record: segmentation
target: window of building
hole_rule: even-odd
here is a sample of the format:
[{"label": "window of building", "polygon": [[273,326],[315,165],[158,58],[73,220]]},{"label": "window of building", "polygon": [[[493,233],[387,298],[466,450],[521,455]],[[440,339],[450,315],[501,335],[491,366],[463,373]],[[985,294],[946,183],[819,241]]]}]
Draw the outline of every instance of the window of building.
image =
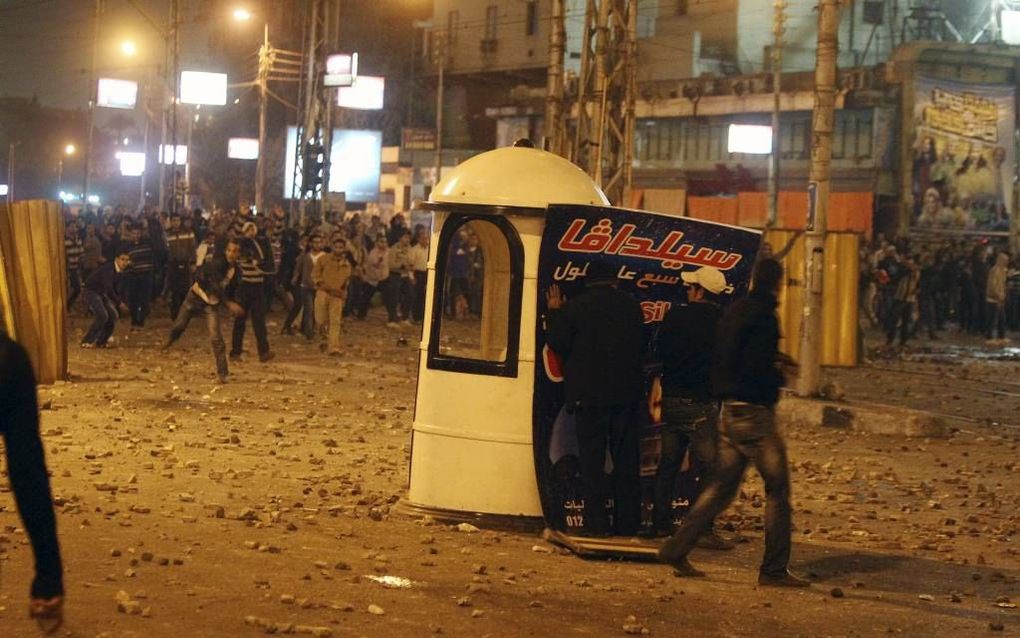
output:
[{"label": "window of building", "polygon": [[452,10],[448,12],[447,29],[447,42],[451,44],[455,43],[457,39],[457,32],[459,28],[459,10]]},{"label": "window of building", "polygon": [[485,38],[489,40],[495,40],[497,37],[498,13],[499,10],[497,5],[489,5],[486,10]]},{"label": "window of building", "polygon": [[532,36],[538,32],[538,5],[537,0],[529,0],[526,5],[525,28],[525,35]]},{"label": "window of building", "polygon": [[433,301],[428,363],[429,368],[501,376],[516,376],[519,341],[521,302],[523,279],[523,248],[516,230],[505,218],[459,214],[452,214],[445,224],[439,241],[436,264],[436,284]]}]

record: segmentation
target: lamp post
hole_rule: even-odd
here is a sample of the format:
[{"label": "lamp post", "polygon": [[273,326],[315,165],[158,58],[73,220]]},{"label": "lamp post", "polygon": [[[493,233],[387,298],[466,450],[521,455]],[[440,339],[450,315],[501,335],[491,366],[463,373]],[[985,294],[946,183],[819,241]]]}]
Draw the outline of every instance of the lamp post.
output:
[{"label": "lamp post", "polygon": [[64,162],[64,158],[73,156],[76,152],[76,147],[74,144],[68,143],[64,148],[62,153],[59,158],[58,162],[57,185],[60,190],[62,183],[62,179]]}]

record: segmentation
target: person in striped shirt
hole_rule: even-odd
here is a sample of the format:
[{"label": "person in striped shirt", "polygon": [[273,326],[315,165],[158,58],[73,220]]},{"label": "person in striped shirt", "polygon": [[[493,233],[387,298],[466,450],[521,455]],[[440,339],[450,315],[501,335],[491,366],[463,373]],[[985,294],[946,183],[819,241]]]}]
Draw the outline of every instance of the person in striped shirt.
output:
[{"label": "person in striped shirt", "polygon": [[142,328],[149,314],[152,295],[154,271],[154,252],[152,244],[148,236],[142,234],[142,227],[136,226],[131,229],[129,234],[130,242],[121,251],[126,251],[131,261],[126,280],[128,303],[133,328]]},{"label": "person in striped shirt", "polygon": [[242,228],[243,237],[240,241],[241,254],[238,263],[240,270],[240,282],[238,288],[238,302],[244,311],[244,315],[235,318],[233,327],[230,359],[237,360],[241,359],[243,342],[247,319],[251,318],[252,328],[256,338],[259,360],[265,363],[274,357],[268,341],[265,316],[266,315],[265,276],[267,261],[273,259],[266,241],[260,241],[256,224],[248,221]]},{"label": "person in striped shirt", "polygon": [[68,295],[67,304],[69,312],[81,292],[82,281],[81,276],[81,258],[84,251],[83,245],[78,233],[78,226],[76,221],[69,221],[65,227],[65,249],[68,283]]}]

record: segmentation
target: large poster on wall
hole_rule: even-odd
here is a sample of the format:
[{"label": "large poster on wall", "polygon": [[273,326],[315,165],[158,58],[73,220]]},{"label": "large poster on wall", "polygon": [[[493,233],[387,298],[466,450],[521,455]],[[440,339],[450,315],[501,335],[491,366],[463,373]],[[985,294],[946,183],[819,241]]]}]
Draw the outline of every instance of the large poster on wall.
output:
[{"label": "large poster on wall", "polygon": [[1012,86],[968,84],[922,77],[917,78],[914,116],[915,138],[912,185],[914,226],[920,228],[951,230],[1008,231],[1013,206],[1012,195],[1016,161],[1014,137],[1015,123],[1015,90]]},{"label": "large poster on wall", "polygon": [[[648,358],[645,371],[646,400],[633,427],[640,428],[641,477],[645,525],[651,520],[653,487],[659,459],[659,432],[663,424],[658,400],[657,379],[661,366],[655,353],[657,327],[673,305],[687,303],[682,274],[709,266],[722,272],[728,286],[714,301],[723,304],[746,294],[761,236],[760,232],[687,218],[611,208],[578,206],[551,206],[548,210],[539,261],[537,281],[540,313],[547,311],[545,293],[555,283],[568,300],[583,293],[585,276],[591,263],[608,262],[617,273],[620,288],[637,298],[643,311]],[[556,354],[546,346],[545,327],[540,320],[536,328],[536,352],[541,354],[541,362],[537,365],[533,411],[537,475],[546,523],[553,529],[575,533],[584,527],[582,490],[578,470],[578,453],[572,415],[564,408],[562,366]],[[678,521],[689,506],[698,486],[699,470],[685,461],[674,485],[673,514]]]}]

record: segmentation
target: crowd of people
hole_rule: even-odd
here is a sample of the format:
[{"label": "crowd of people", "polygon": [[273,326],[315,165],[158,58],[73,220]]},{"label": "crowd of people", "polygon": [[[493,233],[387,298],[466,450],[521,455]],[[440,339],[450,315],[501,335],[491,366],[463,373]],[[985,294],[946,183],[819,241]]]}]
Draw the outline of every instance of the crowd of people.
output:
[{"label": "crowd of people", "polygon": [[[291,335],[299,331],[309,341],[321,340],[321,349],[331,355],[341,355],[342,322],[347,318],[364,321],[377,293],[386,309],[388,327],[397,328],[423,322],[430,231],[420,224],[410,229],[404,215],[397,213],[385,224],[378,214],[366,220],[358,212],[344,219],[309,216],[300,228],[289,224],[286,212],[278,206],[259,216],[246,209],[207,213],[197,210],[172,215],[147,208],[135,216],[122,207],[101,213],[89,210],[66,218],[65,248],[67,259],[69,310],[81,299],[93,321],[82,340],[82,348],[108,347],[119,318],[129,318],[132,330],[145,328],[154,300],[165,299],[173,325],[163,345],[168,349],[185,332],[193,316],[204,315],[220,381],[227,381],[228,359],[239,360],[244,354],[244,337],[250,322],[260,362],[273,359],[266,319],[267,313],[277,301],[286,312],[280,334]],[[222,309],[232,316],[229,353],[219,327]]]},{"label": "crowd of people", "polygon": [[884,331],[887,347],[904,346],[912,339],[923,336],[931,340],[941,339],[940,334],[950,331],[982,337],[991,345],[1005,345],[1009,332],[1020,331],[1020,256],[1011,256],[1006,247],[997,245],[986,239],[949,239],[938,241],[903,238],[890,240],[879,234],[872,243],[862,245],[860,255],[860,301],[862,318],[873,326]]}]

